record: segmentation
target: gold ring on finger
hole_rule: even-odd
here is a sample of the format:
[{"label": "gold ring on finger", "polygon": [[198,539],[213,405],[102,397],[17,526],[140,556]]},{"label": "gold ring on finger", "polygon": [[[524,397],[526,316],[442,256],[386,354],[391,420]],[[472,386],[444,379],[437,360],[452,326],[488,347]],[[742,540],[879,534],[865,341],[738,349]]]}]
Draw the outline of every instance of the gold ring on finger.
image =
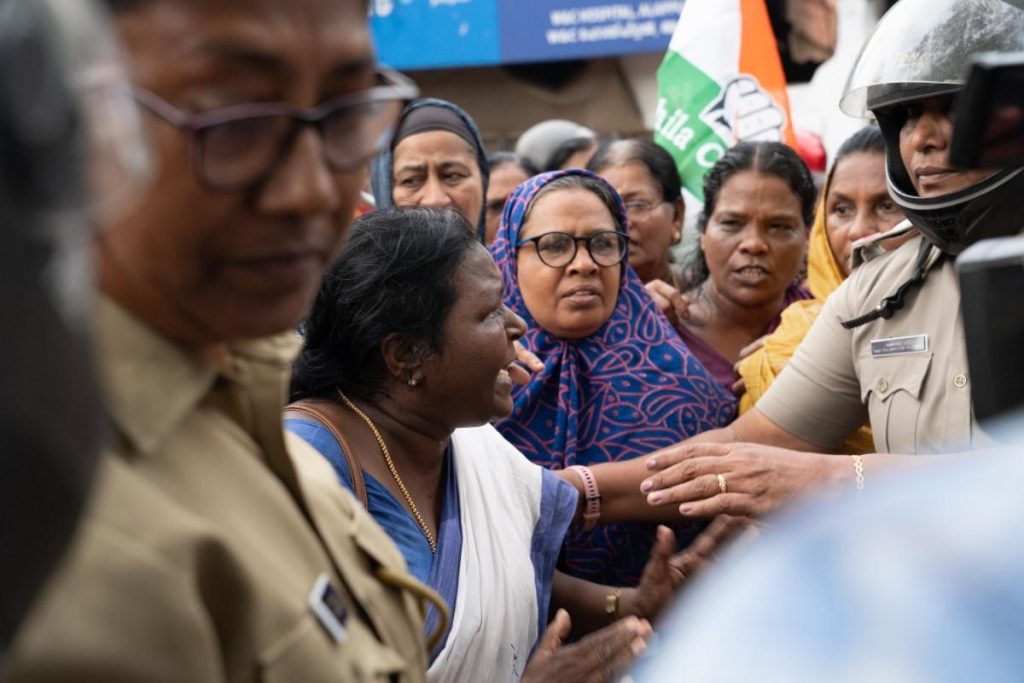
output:
[{"label": "gold ring on finger", "polygon": [[727,483],[726,478],[724,474],[718,474],[717,476],[718,482],[718,486],[722,494],[727,493]]}]

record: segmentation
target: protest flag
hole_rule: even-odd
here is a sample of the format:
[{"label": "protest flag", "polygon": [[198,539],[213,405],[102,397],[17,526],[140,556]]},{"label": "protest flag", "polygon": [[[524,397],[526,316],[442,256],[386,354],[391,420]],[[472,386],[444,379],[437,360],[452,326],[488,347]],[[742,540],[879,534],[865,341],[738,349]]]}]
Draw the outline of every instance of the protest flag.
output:
[{"label": "protest flag", "polygon": [[764,0],[687,0],[667,52],[657,73],[658,95],[654,139],[675,158],[687,194],[699,201],[704,201],[701,186],[704,174],[732,145],[744,140],[766,140],[783,142],[795,147],[784,74]]}]

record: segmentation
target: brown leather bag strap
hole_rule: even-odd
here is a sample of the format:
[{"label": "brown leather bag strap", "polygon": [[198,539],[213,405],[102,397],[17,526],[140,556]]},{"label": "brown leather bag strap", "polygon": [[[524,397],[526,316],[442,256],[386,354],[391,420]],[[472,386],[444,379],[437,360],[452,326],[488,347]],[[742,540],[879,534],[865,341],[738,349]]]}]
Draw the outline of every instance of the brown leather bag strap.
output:
[{"label": "brown leather bag strap", "polygon": [[355,494],[364,507],[368,510],[368,500],[363,473],[361,468],[354,458],[353,451],[343,434],[338,430],[324,412],[307,402],[299,401],[286,407],[284,414],[285,418],[294,418],[299,419],[310,418],[329,430],[339,445],[348,464]]}]

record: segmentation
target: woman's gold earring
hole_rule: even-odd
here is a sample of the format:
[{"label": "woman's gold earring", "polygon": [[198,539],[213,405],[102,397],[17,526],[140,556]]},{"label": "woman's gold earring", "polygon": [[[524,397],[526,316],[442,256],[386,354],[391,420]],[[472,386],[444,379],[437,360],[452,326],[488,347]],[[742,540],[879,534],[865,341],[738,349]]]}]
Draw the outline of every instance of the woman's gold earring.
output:
[{"label": "woman's gold earring", "polygon": [[681,239],[681,232],[677,231],[676,230],[673,234],[673,243],[678,243]]}]

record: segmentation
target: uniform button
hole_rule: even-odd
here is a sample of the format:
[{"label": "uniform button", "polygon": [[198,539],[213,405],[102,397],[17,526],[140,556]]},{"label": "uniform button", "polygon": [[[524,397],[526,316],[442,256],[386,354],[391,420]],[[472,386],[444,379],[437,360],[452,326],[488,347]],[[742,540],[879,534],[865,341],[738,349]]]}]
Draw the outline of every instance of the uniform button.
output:
[{"label": "uniform button", "polygon": [[888,391],[890,385],[887,380],[881,379],[878,384],[878,392],[884,393]]},{"label": "uniform button", "polygon": [[964,388],[967,384],[967,377],[963,374],[957,374],[953,379],[954,386],[958,388]]}]

